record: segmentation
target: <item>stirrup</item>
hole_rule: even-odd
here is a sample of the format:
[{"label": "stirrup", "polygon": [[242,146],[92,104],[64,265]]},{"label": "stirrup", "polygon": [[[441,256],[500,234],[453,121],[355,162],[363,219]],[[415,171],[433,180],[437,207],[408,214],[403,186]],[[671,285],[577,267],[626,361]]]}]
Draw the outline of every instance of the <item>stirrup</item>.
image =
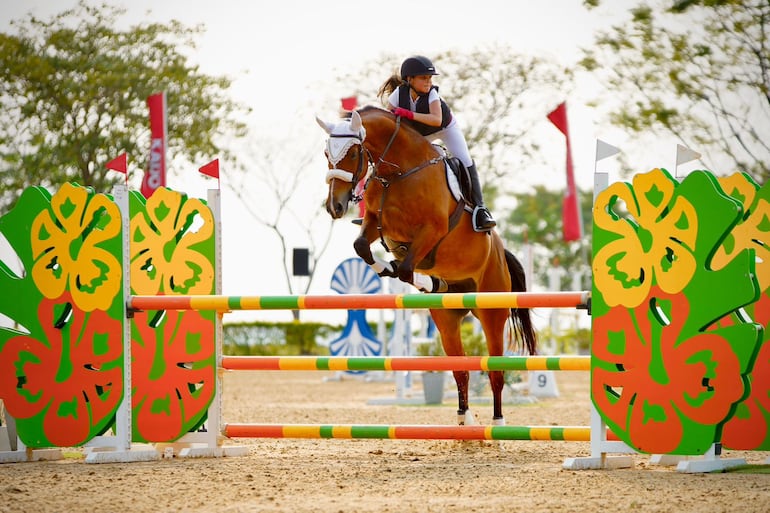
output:
[{"label": "stirrup", "polygon": [[472,213],[472,223],[474,231],[479,232],[489,232],[496,226],[496,222],[487,208],[483,204],[475,207]]}]

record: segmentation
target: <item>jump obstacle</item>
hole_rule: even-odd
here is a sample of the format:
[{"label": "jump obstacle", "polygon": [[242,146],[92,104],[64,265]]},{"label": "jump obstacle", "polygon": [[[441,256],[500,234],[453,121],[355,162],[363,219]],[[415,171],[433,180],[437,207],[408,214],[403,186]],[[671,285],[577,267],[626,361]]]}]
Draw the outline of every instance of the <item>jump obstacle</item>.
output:
[{"label": "jump obstacle", "polygon": [[304,356],[283,357],[241,356],[222,356],[221,367],[226,370],[324,370],[347,371],[524,371],[566,370],[590,371],[590,356],[522,356],[476,357],[472,356],[386,357],[326,357]]},{"label": "jump obstacle", "polygon": [[141,310],[212,310],[224,312],[235,310],[335,309],[422,309],[441,308],[445,309],[490,308],[567,308],[571,307],[588,309],[589,292],[585,292],[513,293],[455,293],[433,294],[357,294],[313,296],[224,296],[217,295],[183,296],[129,296],[128,301],[128,309]]},{"label": "jump obstacle", "polygon": [[[210,369],[201,380],[216,380],[212,398],[203,412],[204,424],[194,418],[188,420],[179,428],[182,435],[154,442],[179,444],[179,457],[244,455],[246,448],[223,445],[223,437],[259,436],[305,438],[368,438],[538,440],[591,440],[591,458],[568,458],[564,464],[565,468],[603,468],[630,465],[630,457],[610,458],[608,454],[633,454],[637,453],[627,442],[630,436],[623,425],[615,425],[623,437],[609,433],[607,422],[616,423],[595,405],[604,408],[603,399],[592,396],[591,426],[586,427],[576,426],[387,426],[226,424],[221,421],[221,392],[220,371],[241,369],[368,370],[418,370],[422,367],[467,370],[517,369],[526,370],[591,370],[593,380],[619,368],[603,366],[605,360],[613,362],[595,340],[591,358],[569,357],[488,357],[458,359],[454,357],[422,359],[410,358],[261,358],[223,356],[221,351],[222,317],[224,312],[241,309],[416,308],[483,308],[588,307],[591,298],[594,336],[598,324],[612,316],[616,308],[605,297],[612,297],[612,289],[606,289],[602,281],[605,271],[594,266],[594,289],[592,293],[582,292],[547,294],[475,294],[471,295],[431,294],[367,296],[247,296],[237,297],[216,295],[221,291],[219,191],[210,191],[208,202],[214,227],[211,233],[213,261],[212,287],[185,296],[148,294],[131,292],[152,289],[156,273],[160,275],[159,260],[154,265],[134,266],[137,252],[132,249],[128,234],[143,233],[144,225],[129,213],[140,200],[120,186],[114,193],[122,228],[117,235],[120,241],[117,251],[122,284],[117,301],[112,302],[122,311],[117,317],[132,322],[123,322],[120,358],[123,382],[132,383],[132,354],[132,343],[137,335],[132,329],[137,317],[159,323],[183,322],[183,312],[194,314],[193,320],[213,313],[210,318],[215,328],[213,360],[203,368]],[[132,387],[124,387],[113,421],[92,426],[92,433],[83,443],[94,450],[86,458],[86,462],[127,461],[158,459],[159,453],[153,448],[136,448],[137,427],[141,427],[143,410],[139,409],[136,417],[132,409]],[[739,464],[743,460],[727,460],[719,457],[720,441],[711,434],[721,430],[722,421],[703,427],[686,425],[688,433],[696,428],[699,434],[697,447],[686,446],[686,439],[670,454],[695,454],[704,456],[705,460],[680,462],[679,470],[697,472]],[[44,432],[29,445],[21,441],[21,431],[42,424],[43,412],[27,418],[15,414],[20,435],[18,449],[0,453],[0,461],[26,461],[35,458],[35,452],[44,447],[51,447],[48,433]],[[744,305],[764,300],[767,284],[759,288],[754,273],[732,274],[715,272],[711,269],[710,280],[724,276],[732,295],[743,294],[732,302]],[[710,190],[705,193],[702,184],[688,178],[676,190],[679,199],[693,203],[696,210],[702,205],[711,211],[730,203],[723,193],[716,197]],[[668,296],[655,290],[659,300],[654,305],[660,318],[681,322],[679,312],[669,309],[667,301],[676,306],[684,302],[695,304],[696,294],[678,297]],[[750,373],[754,361],[765,362],[756,356],[761,342],[761,327],[752,341],[739,347],[750,347],[738,355],[743,377]],[[606,229],[606,222],[600,227],[595,226],[594,248],[595,262],[607,262],[598,258],[606,247],[610,247],[619,237]],[[743,254],[722,259],[719,265],[737,267],[754,271],[754,261]],[[0,219],[0,230],[4,227],[6,236],[14,247],[20,247],[21,235],[8,237],[8,226],[21,226],[15,214]],[[17,362],[15,358],[6,356],[14,347],[14,337],[0,338],[0,362]],[[78,318],[82,309],[95,325],[94,317],[99,308],[89,305],[90,309],[78,308],[77,290],[69,289],[75,306],[71,317]],[[732,228],[742,211],[739,204],[723,223],[717,222],[715,230]],[[642,176],[663,191],[669,191],[667,177],[660,178],[652,172]],[[0,298],[0,311],[13,319],[22,314],[9,303],[3,303]],[[26,191],[18,203],[25,206],[42,193]],[[768,195],[757,187],[757,195],[745,194],[754,203]],[[15,397],[0,387],[0,395],[10,405]],[[17,299],[27,297],[30,287],[9,295]],[[624,311],[632,312],[637,303],[620,304]],[[129,280],[131,274],[138,274],[142,287]],[[163,198],[169,204],[182,203],[167,195]],[[745,334],[751,332],[749,324],[738,325]],[[23,279],[13,285],[29,285],[32,279]],[[146,223],[149,230],[162,225],[158,221],[153,224]],[[645,185],[640,179],[638,187],[642,195]],[[756,312],[750,309],[748,313],[762,313],[763,309],[757,305]],[[146,216],[150,215],[150,204],[155,196],[148,201]],[[95,407],[97,402],[91,397],[89,408]],[[110,211],[109,202],[103,202],[103,209]],[[24,258],[29,251],[16,249]],[[108,427],[115,435],[103,435]],[[177,236],[181,231],[174,226],[173,236]],[[692,310],[687,320],[698,317]],[[710,178],[709,183],[714,189],[719,189]],[[732,330],[724,337],[728,338],[738,330]],[[48,212],[52,209],[48,206],[39,210]],[[169,194],[161,189],[156,195]],[[34,325],[34,319],[24,324]],[[727,333],[717,328],[715,333]],[[729,314],[733,307],[723,310]],[[701,449],[704,440],[708,447]],[[732,200],[731,209],[738,202]],[[209,215],[201,208],[201,215]],[[656,261],[649,268],[655,269]],[[162,309],[164,316],[157,315]],[[720,241],[725,237],[714,237]],[[759,210],[752,206],[751,211]]]}]

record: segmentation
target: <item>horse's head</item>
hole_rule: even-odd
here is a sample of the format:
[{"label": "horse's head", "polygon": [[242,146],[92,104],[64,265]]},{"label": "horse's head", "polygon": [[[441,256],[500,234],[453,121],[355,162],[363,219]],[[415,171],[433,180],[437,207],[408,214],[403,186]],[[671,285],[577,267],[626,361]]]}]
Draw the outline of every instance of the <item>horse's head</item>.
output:
[{"label": "horse's head", "polygon": [[364,178],[368,165],[367,153],[363,144],[366,134],[360,115],[354,110],[351,117],[336,123],[327,123],[316,117],[316,121],[329,135],[326,145],[325,154],[327,158],[329,169],[326,176],[326,182],[330,185],[326,203],[327,212],[335,219],[341,218],[347,211],[349,203],[353,198],[354,189],[357,183]]}]

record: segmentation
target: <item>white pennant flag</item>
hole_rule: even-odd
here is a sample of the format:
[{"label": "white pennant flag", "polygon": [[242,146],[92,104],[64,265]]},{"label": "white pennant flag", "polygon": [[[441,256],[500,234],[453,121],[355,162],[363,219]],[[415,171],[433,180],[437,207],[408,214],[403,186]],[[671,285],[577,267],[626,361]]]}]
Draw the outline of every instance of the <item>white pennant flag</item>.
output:
[{"label": "white pennant flag", "polygon": [[596,147],[596,162],[612,156],[620,152],[620,149],[605,142],[597,138]]},{"label": "white pennant flag", "polygon": [[701,154],[690,149],[680,144],[677,144],[677,148],[676,163],[677,166],[681,164],[689,162],[700,158]]}]

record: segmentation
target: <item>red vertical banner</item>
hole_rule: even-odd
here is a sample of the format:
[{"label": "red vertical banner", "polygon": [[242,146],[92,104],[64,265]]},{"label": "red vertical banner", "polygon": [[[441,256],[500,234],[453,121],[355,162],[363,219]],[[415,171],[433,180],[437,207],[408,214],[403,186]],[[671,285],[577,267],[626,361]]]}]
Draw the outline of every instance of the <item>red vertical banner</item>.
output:
[{"label": "red vertical banner", "polygon": [[364,201],[363,196],[366,180],[361,180],[355,187],[354,194],[361,198],[357,205],[358,207],[358,217],[364,217],[366,209],[365,200]]},{"label": "red vertical banner", "polygon": [[167,138],[166,105],[165,92],[149,95],[147,102],[149,113],[151,140],[148,166],[141,185],[141,193],[147,199],[158,188],[166,185],[166,158]]},{"label": "red vertical banner", "polygon": [[568,127],[566,102],[561,102],[547,117],[564,135],[566,139],[566,164],[567,188],[563,199],[562,212],[563,224],[562,228],[564,241],[574,241],[582,239],[582,226],[580,209],[575,181]]}]

